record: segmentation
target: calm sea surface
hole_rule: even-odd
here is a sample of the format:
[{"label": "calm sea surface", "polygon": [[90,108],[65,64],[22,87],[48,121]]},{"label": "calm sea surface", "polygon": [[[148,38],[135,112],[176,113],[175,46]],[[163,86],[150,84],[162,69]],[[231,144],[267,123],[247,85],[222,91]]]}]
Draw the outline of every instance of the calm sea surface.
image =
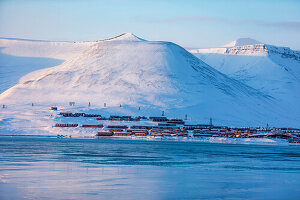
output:
[{"label": "calm sea surface", "polygon": [[11,199],[300,199],[300,146],[276,145],[231,144],[218,144],[184,141],[148,141],[110,138],[100,139],[85,139],[24,136],[0,136],[0,200]]}]

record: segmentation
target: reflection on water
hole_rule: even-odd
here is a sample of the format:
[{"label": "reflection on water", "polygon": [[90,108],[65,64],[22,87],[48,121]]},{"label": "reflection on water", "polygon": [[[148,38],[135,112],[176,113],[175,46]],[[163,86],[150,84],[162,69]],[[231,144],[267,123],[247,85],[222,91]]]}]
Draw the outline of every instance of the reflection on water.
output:
[{"label": "reflection on water", "polygon": [[188,142],[164,141],[147,141],[112,139],[75,139],[21,136],[17,137],[0,136],[0,199],[130,199],[252,199],[297,199],[300,195],[300,146],[242,145],[236,144],[219,144]]}]

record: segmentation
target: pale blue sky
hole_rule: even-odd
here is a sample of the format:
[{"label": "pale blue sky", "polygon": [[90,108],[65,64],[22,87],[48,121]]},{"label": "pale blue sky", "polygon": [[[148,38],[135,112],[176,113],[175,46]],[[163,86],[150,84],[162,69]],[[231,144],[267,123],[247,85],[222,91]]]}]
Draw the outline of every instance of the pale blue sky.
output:
[{"label": "pale blue sky", "polygon": [[288,46],[294,49],[300,49],[300,1],[296,0],[222,0],[187,0],[181,1],[169,0],[67,0],[0,0],[0,37],[23,38],[31,39],[81,41],[103,39],[112,37],[128,31],[147,40],[161,40],[174,42],[185,47],[212,47],[219,46],[241,37],[249,37],[267,43],[284,46]]}]

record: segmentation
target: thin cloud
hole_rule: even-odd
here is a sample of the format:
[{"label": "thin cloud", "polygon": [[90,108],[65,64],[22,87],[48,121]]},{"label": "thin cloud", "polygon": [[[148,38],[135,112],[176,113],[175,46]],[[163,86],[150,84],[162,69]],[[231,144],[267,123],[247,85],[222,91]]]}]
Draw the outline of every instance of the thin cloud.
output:
[{"label": "thin cloud", "polygon": [[214,17],[208,16],[186,16],[188,17],[183,17],[171,18],[156,20],[149,20],[146,22],[151,23],[184,23],[188,22],[203,23],[215,23],[233,25],[252,25],[270,27],[284,29],[299,31],[300,31],[300,21],[286,21],[270,22],[262,20],[231,20],[223,18]]},{"label": "thin cloud", "polygon": [[208,16],[188,16],[184,17],[181,17],[171,18],[156,20],[150,20],[147,22],[154,23],[177,23],[193,21],[196,22],[217,22],[221,19],[217,18]]},{"label": "thin cloud", "polygon": [[300,31],[300,22],[298,21],[282,21],[284,22],[280,22],[266,23],[265,25],[273,27],[275,27],[287,29]]}]

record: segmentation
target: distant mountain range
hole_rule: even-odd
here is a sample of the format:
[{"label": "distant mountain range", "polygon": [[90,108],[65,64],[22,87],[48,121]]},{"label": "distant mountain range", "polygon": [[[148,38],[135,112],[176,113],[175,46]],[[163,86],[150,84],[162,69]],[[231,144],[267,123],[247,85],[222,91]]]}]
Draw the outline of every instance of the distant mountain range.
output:
[{"label": "distant mountain range", "polygon": [[292,50],[287,47],[278,47],[273,45],[265,44],[249,38],[241,38],[226,45],[220,48],[198,49],[194,49],[188,50],[193,54],[214,68],[234,79],[238,80],[264,93],[273,97],[280,102],[281,106],[286,107],[291,107],[296,117],[300,117],[300,56],[300,52]]}]

